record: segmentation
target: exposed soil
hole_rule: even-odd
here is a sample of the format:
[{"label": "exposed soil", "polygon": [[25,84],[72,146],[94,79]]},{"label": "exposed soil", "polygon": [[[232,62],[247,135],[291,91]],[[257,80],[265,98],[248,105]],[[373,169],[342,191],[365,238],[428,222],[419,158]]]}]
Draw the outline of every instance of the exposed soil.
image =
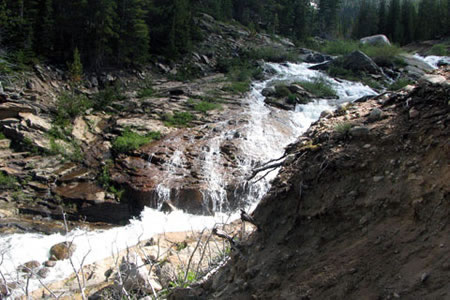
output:
[{"label": "exposed soil", "polygon": [[[185,299],[190,296],[207,299],[446,299],[450,296],[449,281],[450,231],[448,227],[450,179],[449,115],[450,69],[438,71],[448,79],[445,83],[434,85],[425,82],[397,94],[381,96],[343,108],[328,119],[322,118],[311,127],[307,133],[287,149],[288,157],[270,192],[262,201],[253,214],[262,229],[261,233],[257,231],[234,252],[228,265],[211,280],[199,287],[175,292],[171,299]],[[351,123],[352,129],[337,129],[336,124]],[[380,109],[383,113],[377,117],[373,109]]]}]

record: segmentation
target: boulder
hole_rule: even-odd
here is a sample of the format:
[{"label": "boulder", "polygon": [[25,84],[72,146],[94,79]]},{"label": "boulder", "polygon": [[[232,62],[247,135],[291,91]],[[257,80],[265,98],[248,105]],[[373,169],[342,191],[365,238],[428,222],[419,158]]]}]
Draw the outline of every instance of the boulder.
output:
[{"label": "boulder", "polygon": [[37,273],[37,274],[40,278],[44,278],[48,277],[49,273],[50,273],[50,269],[45,267],[43,268],[41,268]]},{"label": "boulder", "polygon": [[50,260],[64,260],[70,258],[73,254],[76,249],[76,245],[74,243],[70,242],[62,242],[51,247],[50,252]]},{"label": "boulder", "polygon": [[368,119],[369,122],[375,122],[381,120],[382,116],[383,116],[383,112],[379,109],[378,108],[374,108],[370,113]]},{"label": "boulder", "polygon": [[362,126],[356,126],[352,128],[351,128],[349,133],[350,133],[351,136],[356,137],[363,137],[368,136],[370,132],[369,128]]},{"label": "boulder", "polygon": [[377,34],[377,35],[370,36],[361,38],[360,41],[362,44],[375,45],[391,45],[390,41],[389,40],[385,35],[381,34]]},{"label": "boulder", "polygon": [[312,53],[308,55],[307,55],[303,62],[310,63],[322,63],[327,61],[332,60],[332,57],[328,55],[326,55],[319,53]]},{"label": "boulder", "polygon": [[357,50],[349,54],[343,58],[342,65],[343,68],[350,70],[356,73],[361,72],[366,72],[372,74],[380,74],[382,73],[381,69],[377,66],[373,60],[361,51]]},{"label": "boulder", "polygon": [[446,79],[445,77],[440,75],[435,75],[427,74],[423,76],[418,80],[419,84],[424,85],[442,85],[446,83]]},{"label": "boulder", "polygon": [[11,102],[8,102],[0,104],[0,120],[6,119],[9,118],[14,118],[18,117],[19,113],[23,112],[24,113],[31,113],[35,111],[35,109],[28,105],[24,104],[17,103]]},{"label": "boulder", "polygon": [[44,132],[48,132],[52,127],[51,122],[43,118],[27,112],[21,112],[17,115],[22,119],[22,124],[33,129],[39,130]]}]

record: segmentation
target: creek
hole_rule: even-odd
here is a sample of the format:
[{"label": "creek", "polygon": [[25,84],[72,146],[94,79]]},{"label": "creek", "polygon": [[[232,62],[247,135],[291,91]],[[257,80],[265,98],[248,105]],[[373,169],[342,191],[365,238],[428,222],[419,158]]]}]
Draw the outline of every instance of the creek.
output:
[{"label": "creek", "polygon": [[[247,121],[240,130],[245,138],[240,139],[239,145],[241,152],[245,154],[245,158],[238,161],[243,174],[250,174],[252,169],[265,162],[282,156],[287,145],[295,141],[318,118],[323,110],[332,110],[341,103],[355,100],[363,96],[376,94],[373,90],[363,84],[330,78],[322,73],[307,69],[312,64],[280,64],[268,63],[264,66],[272,74],[270,79],[254,83],[251,90],[243,100],[246,104],[240,113]],[[235,132],[224,130],[209,140],[209,146],[203,155],[202,170],[209,186],[203,196],[213,202],[214,216],[190,215],[177,210],[167,214],[157,209],[145,208],[139,218],[132,219],[128,225],[105,230],[89,230],[74,228],[64,235],[60,234],[45,235],[33,233],[4,235],[0,237],[0,253],[2,257],[0,269],[7,282],[26,281],[20,278],[25,275],[18,272],[17,267],[26,262],[33,260],[43,263],[49,259],[49,250],[53,245],[65,241],[73,241],[77,247],[73,257],[74,264],[78,266],[85,255],[85,265],[101,260],[143,240],[149,239],[155,234],[167,232],[193,231],[212,228],[215,224],[229,222],[240,217],[237,212],[227,210],[227,194],[225,190],[229,174],[221,174],[219,166],[219,147],[221,140],[231,138]],[[297,105],[295,111],[284,111],[264,105],[264,97],[261,93],[263,89],[278,82],[312,81],[320,77],[331,84],[338,96],[336,100],[317,99],[305,105]],[[251,212],[270,187],[270,182],[277,174],[276,169],[262,180],[255,182],[249,182],[242,197],[243,209]],[[42,280],[45,284],[66,278],[74,272],[68,260],[59,261],[46,278]],[[157,193],[162,200],[170,195],[170,176],[162,179]],[[183,152],[177,150],[168,163],[179,166],[183,164]],[[42,287],[38,280],[31,279],[29,283],[29,291]],[[18,289],[12,296],[22,294],[23,290]]]}]

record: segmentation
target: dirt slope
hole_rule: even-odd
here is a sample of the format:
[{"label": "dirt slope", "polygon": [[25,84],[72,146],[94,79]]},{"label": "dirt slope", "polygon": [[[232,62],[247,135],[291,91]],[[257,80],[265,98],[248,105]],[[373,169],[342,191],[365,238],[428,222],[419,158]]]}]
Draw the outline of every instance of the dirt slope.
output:
[{"label": "dirt slope", "polygon": [[253,214],[262,227],[262,232],[255,232],[249,240],[241,243],[238,251],[233,251],[230,263],[211,280],[199,287],[174,293],[171,299],[185,299],[189,296],[207,299],[444,299],[450,298],[449,277],[450,232],[448,224],[449,216],[450,151],[448,123],[450,119],[449,92],[449,69],[440,71],[448,80],[440,84],[432,84],[426,79],[414,89],[390,96],[384,96],[343,108],[331,117],[319,120],[297,143],[290,146],[287,152],[291,154],[269,193]]}]

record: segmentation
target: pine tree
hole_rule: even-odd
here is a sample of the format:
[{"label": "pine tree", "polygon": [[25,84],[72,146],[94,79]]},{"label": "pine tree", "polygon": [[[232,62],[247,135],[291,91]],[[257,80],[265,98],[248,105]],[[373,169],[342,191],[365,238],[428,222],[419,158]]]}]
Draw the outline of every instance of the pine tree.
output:
[{"label": "pine tree", "polygon": [[87,44],[89,45],[86,50],[87,56],[90,60],[88,64],[97,68],[102,66],[106,57],[110,57],[113,51],[111,47],[112,39],[116,37],[114,24],[116,4],[114,0],[90,0],[88,14],[86,15],[87,21],[87,25],[86,27],[88,39]]},{"label": "pine tree", "polygon": [[385,0],[381,0],[379,4],[378,11],[378,33],[382,34],[386,34],[386,2]]},{"label": "pine tree", "polygon": [[386,32],[389,38],[392,40],[397,42],[401,37],[401,32],[399,29],[400,25],[400,4],[399,0],[392,0],[390,4],[389,9],[386,26]]},{"label": "pine tree", "polygon": [[149,29],[145,19],[146,10],[144,10],[144,0],[118,0],[117,10],[118,26],[116,30],[118,34],[118,38],[116,54],[117,61],[122,64],[139,64],[144,63],[147,59],[149,54],[150,42]]},{"label": "pine tree", "polygon": [[81,62],[80,54],[78,48],[75,48],[74,52],[73,53],[73,59],[72,63],[69,64],[69,71],[70,77],[72,82],[76,84],[80,82],[82,78],[83,74],[83,66]]}]

